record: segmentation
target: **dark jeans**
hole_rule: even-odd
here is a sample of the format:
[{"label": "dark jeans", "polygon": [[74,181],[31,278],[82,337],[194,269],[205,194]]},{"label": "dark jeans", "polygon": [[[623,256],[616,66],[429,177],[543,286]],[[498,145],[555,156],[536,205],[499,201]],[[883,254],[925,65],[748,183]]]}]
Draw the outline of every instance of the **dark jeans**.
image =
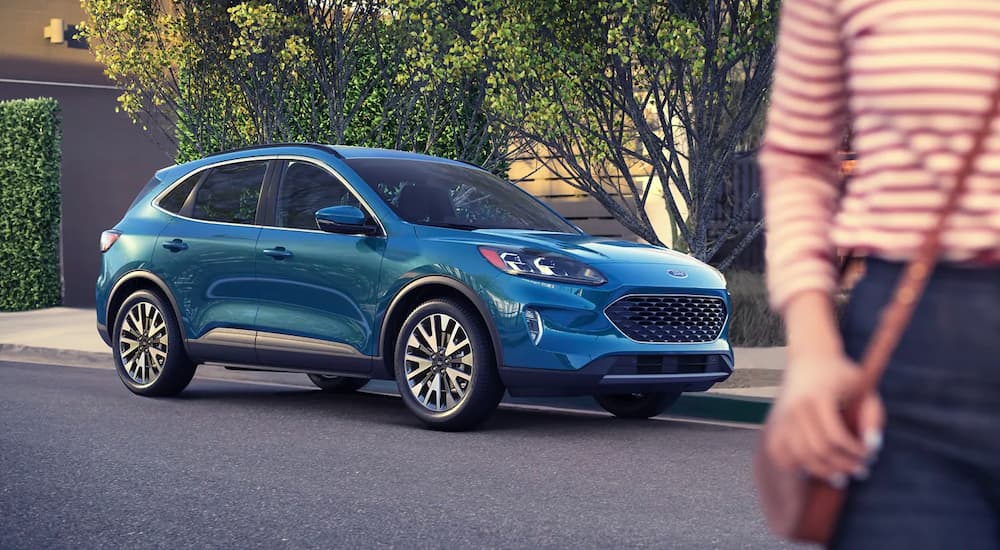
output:
[{"label": "dark jeans", "polygon": [[[850,549],[1000,549],[1000,268],[971,268],[941,265],[936,271],[880,386],[887,413],[884,445],[867,481],[853,483],[831,548]],[[865,276],[855,289],[843,318],[845,344],[849,355],[858,360],[901,271],[900,264],[870,260]]]}]

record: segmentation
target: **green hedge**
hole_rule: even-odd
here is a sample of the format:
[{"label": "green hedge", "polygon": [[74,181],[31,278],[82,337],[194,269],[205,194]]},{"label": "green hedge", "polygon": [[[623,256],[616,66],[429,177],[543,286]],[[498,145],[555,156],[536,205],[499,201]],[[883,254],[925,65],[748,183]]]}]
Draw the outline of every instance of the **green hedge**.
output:
[{"label": "green hedge", "polygon": [[0,101],[0,256],[2,263],[0,270],[0,311],[14,311],[53,306],[61,303],[60,257],[59,252],[61,135],[58,103],[50,98]]},{"label": "green hedge", "polygon": [[785,334],[782,318],[769,308],[768,296],[764,276],[758,273],[736,271],[726,273],[728,288],[731,295],[732,311],[730,326],[730,338],[733,346],[757,347],[785,345]]}]

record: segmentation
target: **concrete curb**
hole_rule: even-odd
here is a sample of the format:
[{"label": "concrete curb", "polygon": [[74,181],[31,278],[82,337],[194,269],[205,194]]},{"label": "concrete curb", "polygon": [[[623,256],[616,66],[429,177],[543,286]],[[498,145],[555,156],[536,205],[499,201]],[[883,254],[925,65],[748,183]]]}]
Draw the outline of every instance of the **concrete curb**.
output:
[{"label": "concrete curb", "polygon": [[[762,423],[771,405],[770,399],[737,396],[714,393],[693,393],[684,395],[664,416],[685,417],[730,422],[757,424]],[[46,363],[97,368],[113,368],[112,352],[94,352],[30,346],[0,342],[0,360]],[[604,412],[593,399],[587,396],[568,398],[523,398],[507,396],[504,403]],[[398,395],[398,389],[394,382],[386,380],[374,380],[366,386],[366,390],[375,393]]]},{"label": "concrete curb", "polygon": [[680,416],[742,423],[759,424],[763,423],[770,409],[772,400],[764,398],[747,397],[710,393],[694,393],[683,395],[679,401],[670,409],[669,414],[673,416]]},{"label": "concrete curb", "polygon": [[98,367],[112,368],[113,360],[110,350],[106,352],[92,352],[88,351],[29,346],[7,343],[0,343],[0,360],[14,360],[30,362],[49,362],[75,366]]}]

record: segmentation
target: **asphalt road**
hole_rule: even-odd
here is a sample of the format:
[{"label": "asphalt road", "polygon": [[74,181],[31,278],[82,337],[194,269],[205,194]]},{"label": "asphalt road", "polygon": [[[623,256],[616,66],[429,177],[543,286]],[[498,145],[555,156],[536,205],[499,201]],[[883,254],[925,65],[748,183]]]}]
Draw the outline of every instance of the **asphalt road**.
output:
[{"label": "asphalt road", "polygon": [[747,429],[669,420],[625,421],[602,415],[503,408],[478,432],[451,434],[422,429],[397,398],[368,394],[333,396],[312,389],[200,377],[177,399],[151,399],[130,395],[111,370],[0,362],[0,548],[493,548],[782,548],[759,520],[749,473],[750,454],[757,432]]}]

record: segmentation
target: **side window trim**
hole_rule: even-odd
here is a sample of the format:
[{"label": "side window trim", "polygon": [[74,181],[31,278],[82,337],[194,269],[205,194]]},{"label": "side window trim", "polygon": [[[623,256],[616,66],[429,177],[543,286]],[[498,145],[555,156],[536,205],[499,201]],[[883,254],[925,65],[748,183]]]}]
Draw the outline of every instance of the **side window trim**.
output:
[{"label": "side window trim", "polygon": [[[268,163],[268,170],[278,157],[272,154],[231,159],[195,168],[178,178],[157,195],[151,202],[155,208],[171,216],[197,222],[228,225],[259,226],[257,222],[253,224],[242,224],[227,222],[197,219],[192,216],[194,200],[198,189],[211,170],[218,167],[233,164],[255,161],[264,161]],[[185,181],[194,176],[198,176],[198,181],[189,194],[182,208],[177,212],[172,212],[161,207],[159,203],[162,199]],[[265,171],[265,179],[260,193],[265,193],[268,173]],[[260,209],[260,199],[258,199],[258,213]]]},{"label": "side window trim", "polygon": [[[228,225],[248,225],[197,219],[192,216],[194,202],[197,192],[211,171],[217,167],[237,163],[255,161],[267,161],[268,165],[261,191],[261,196],[258,200],[258,210],[254,225],[284,230],[322,232],[321,230],[307,230],[274,226],[278,189],[290,161],[300,161],[312,164],[332,175],[346,187],[362,206],[362,210],[378,225],[380,232],[374,237],[384,237],[388,236],[385,226],[365,199],[341,173],[321,160],[297,155],[267,155],[233,159],[197,168],[179,178],[158,195],[152,204],[169,215],[192,221]],[[159,207],[158,201],[182,182],[197,173],[199,179],[189,194],[182,209],[175,214]],[[265,209],[262,216],[261,207]]]}]

